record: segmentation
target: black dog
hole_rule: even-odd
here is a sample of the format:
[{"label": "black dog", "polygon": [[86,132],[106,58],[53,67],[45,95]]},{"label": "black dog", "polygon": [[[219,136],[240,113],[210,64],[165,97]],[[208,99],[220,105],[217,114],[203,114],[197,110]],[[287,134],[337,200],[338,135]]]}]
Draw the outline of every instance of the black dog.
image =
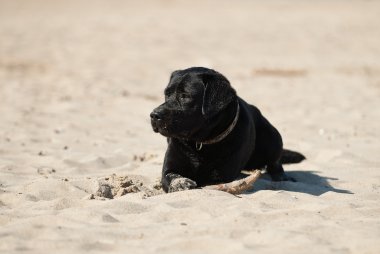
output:
[{"label": "black dog", "polygon": [[163,166],[162,177],[163,188],[166,192],[170,192],[189,189],[205,185],[231,181],[237,178],[242,170],[256,169],[265,167],[273,181],[295,181],[284,173],[282,163],[296,163],[302,161],[305,157],[301,154],[283,149],[282,139],[279,133],[260,112],[256,107],[247,103],[239,97],[224,76],[213,70],[200,67],[195,67],[173,72],[168,85],[165,90],[165,102],[151,112],[151,123],[154,131],[168,137],[168,145]]}]

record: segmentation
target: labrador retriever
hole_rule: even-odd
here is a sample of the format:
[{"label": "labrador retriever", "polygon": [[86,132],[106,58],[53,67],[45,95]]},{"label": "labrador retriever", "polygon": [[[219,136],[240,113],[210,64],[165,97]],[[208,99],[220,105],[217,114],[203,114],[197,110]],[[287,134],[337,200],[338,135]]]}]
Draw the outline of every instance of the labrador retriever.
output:
[{"label": "labrador retriever", "polygon": [[226,78],[216,70],[200,67],[193,67],[189,69],[173,71],[169,83],[165,90],[165,102],[153,110],[150,116],[153,130],[167,137],[168,145],[163,165],[162,176],[163,189],[167,192],[171,192],[190,189],[206,185],[232,181],[236,179],[242,170],[265,168],[273,181],[294,181],[296,180],[286,175],[282,167],[282,163],[297,163],[306,158],[299,153],[283,149],[282,137],[279,133],[261,113],[257,107],[249,104],[239,97]]}]

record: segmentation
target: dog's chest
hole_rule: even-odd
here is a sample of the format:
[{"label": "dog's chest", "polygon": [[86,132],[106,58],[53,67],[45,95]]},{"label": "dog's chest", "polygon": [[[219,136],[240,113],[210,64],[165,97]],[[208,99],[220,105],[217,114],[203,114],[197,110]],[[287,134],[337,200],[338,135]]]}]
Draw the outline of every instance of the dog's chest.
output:
[{"label": "dog's chest", "polygon": [[223,180],[222,174],[223,164],[221,160],[212,156],[209,154],[204,154],[197,151],[196,153],[192,153],[191,155],[191,159],[193,167],[193,172],[199,182],[202,183],[202,182],[207,183],[219,182]]},{"label": "dog's chest", "polygon": [[229,146],[227,150],[224,146],[216,147],[215,145],[209,146],[207,145],[203,146],[201,150],[197,150],[190,142],[178,147],[181,152],[181,157],[183,160],[184,169],[188,172],[187,176],[201,184],[205,184],[229,181],[240,168],[239,160],[242,159],[237,155],[241,154],[239,149],[230,149]]}]

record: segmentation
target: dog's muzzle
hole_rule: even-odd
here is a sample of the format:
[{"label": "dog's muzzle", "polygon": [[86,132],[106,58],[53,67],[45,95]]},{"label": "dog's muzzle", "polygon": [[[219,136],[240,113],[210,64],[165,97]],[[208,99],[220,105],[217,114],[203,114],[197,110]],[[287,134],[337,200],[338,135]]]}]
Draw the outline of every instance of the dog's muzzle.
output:
[{"label": "dog's muzzle", "polygon": [[154,131],[155,132],[159,132],[161,128],[162,129],[166,129],[165,128],[166,125],[164,124],[163,117],[162,113],[156,110],[153,110],[150,115],[151,119],[151,124]]}]

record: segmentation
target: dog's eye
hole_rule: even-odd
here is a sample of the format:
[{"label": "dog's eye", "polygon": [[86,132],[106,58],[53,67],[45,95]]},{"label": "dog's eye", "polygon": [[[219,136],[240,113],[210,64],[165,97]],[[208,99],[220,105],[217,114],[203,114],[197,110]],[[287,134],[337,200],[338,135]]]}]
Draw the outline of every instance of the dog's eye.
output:
[{"label": "dog's eye", "polygon": [[180,100],[186,100],[192,98],[187,94],[180,94],[179,97]]}]

